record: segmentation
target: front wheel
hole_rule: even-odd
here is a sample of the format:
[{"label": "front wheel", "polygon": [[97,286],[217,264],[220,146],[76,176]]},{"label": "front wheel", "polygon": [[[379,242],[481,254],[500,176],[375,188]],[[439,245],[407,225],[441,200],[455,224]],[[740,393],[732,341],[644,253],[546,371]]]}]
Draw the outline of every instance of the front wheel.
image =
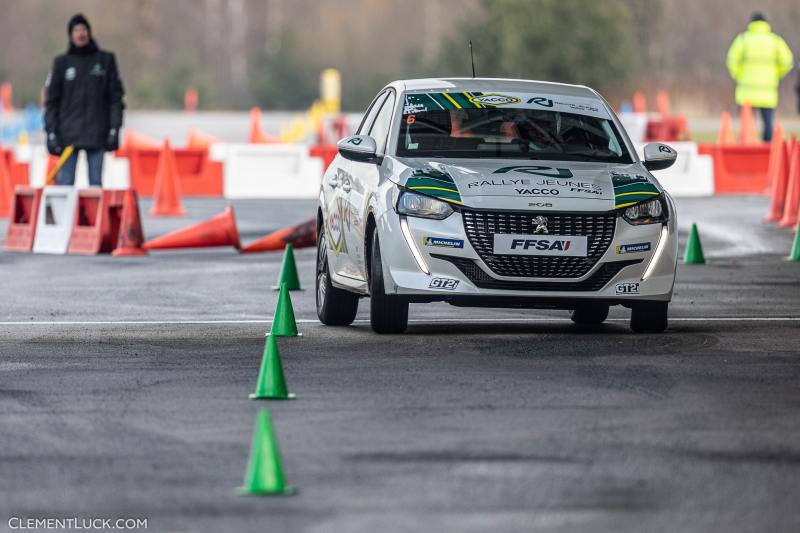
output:
[{"label": "front wheel", "polygon": [[639,333],[659,333],[667,330],[668,320],[668,302],[647,302],[643,303],[635,304],[632,308],[630,324],[632,331]]},{"label": "front wheel", "polygon": [[384,282],[380,246],[376,227],[373,231],[370,270],[370,320],[373,331],[380,334],[393,333],[402,333],[407,329],[409,304],[407,300],[399,296],[386,294]]},{"label": "front wheel", "polygon": [[334,287],[331,282],[329,273],[324,226],[318,231],[317,252],[316,299],[317,316],[322,324],[334,326],[343,326],[350,325],[355,319],[358,307],[359,298],[356,294]]},{"label": "front wheel", "polygon": [[571,316],[571,320],[578,325],[597,325],[602,323],[607,319],[609,312],[609,306],[601,304],[584,304],[572,311]]}]

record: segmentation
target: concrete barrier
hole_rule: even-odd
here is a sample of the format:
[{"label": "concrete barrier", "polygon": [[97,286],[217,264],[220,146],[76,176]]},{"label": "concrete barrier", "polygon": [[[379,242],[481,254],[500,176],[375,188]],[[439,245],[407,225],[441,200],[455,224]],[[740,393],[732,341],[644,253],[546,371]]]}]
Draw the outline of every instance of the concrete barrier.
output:
[{"label": "concrete barrier", "polygon": [[[42,187],[46,178],[49,153],[44,145],[17,145],[14,150],[17,161],[28,165],[29,187]],[[103,188],[110,189],[127,189],[130,185],[130,176],[128,160],[124,158],[116,158],[113,153],[107,152],[104,157],[103,174]],[[88,188],[88,170],[85,152],[80,151],[76,171],[76,180],[75,184],[77,188]]]},{"label": "concrete barrier", "polygon": [[[686,197],[709,196],[715,194],[714,177],[714,164],[712,156],[699,154],[697,142],[672,142],[668,144],[678,152],[678,157],[674,165],[668,169],[652,172],[662,186],[674,197]],[[637,146],[638,153],[642,158],[644,143]]]},{"label": "concrete barrier", "polygon": [[630,139],[634,146],[644,142],[647,130],[648,118],[647,113],[624,112],[619,114],[618,116]]},{"label": "concrete barrier", "polygon": [[78,193],[77,188],[65,186],[52,186],[43,188],[37,216],[36,231],[33,246],[33,253],[63,254],[67,253],[77,203]]},{"label": "concrete barrier", "polygon": [[314,198],[318,196],[323,171],[321,159],[309,156],[308,146],[296,144],[217,144],[212,147],[211,159],[224,161],[224,194],[226,198]]}]

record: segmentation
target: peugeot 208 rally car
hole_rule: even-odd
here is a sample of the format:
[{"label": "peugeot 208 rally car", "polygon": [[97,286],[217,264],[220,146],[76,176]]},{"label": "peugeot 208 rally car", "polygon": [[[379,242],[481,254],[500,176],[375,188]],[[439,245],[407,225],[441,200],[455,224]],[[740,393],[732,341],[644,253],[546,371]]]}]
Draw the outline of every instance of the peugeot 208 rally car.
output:
[{"label": "peugeot 208 rally car", "polygon": [[633,331],[663,331],[667,326],[668,304],[672,295],[677,260],[676,217],[673,202],[650,172],[671,166],[677,153],[665,144],[648,144],[641,162],[613,110],[597,92],[587,87],[532,81],[470,78],[397,81],[386,86],[371,103],[355,135],[340,140],[339,153],[324,174],[319,197],[316,298],[318,317],[326,325],[348,325],[354,320],[360,297],[369,297],[372,329],[379,333],[399,333],[407,328],[409,303],[444,301],[456,306],[570,309],[573,322],[594,325],[607,319],[610,304],[630,308]]}]

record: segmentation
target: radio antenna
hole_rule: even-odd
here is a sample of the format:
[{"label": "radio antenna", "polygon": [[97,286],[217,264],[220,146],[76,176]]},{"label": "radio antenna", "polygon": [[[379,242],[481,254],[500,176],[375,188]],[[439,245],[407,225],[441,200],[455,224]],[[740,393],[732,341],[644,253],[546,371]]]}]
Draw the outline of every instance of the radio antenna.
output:
[{"label": "radio antenna", "polygon": [[472,69],[472,77],[474,78],[476,77],[475,70],[474,60],[473,49],[472,41],[470,39],[469,41],[469,48],[471,61]]}]

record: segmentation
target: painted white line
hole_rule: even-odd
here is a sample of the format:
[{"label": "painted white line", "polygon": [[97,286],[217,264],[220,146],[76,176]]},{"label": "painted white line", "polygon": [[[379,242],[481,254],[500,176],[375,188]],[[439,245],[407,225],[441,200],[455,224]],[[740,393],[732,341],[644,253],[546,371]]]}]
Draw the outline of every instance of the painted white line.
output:
[{"label": "painted white line", "polygon": [[[44,326],[123,325],[206,325],[229,324],[267,324],[273,322],[271,317],[256,319],[220,319],[198,320],[167,320],[157,321],[153,320],[143,321],[128,320],[112,321],[0,321],[0,326]],[[410,319],[408,323],[421,324],[453,323],[458,324],[481,323],[571,323],[570,318],[557,318],[535,317],[528,318],[500,317],[496,318]],[[800,322],[800,317],[677,317],[669,318],[669,322]],[[296,323],[309,324],[319,324],[318,319],[297,319]],[[629,322],[628,318],[608,318],[606,322]],[[354,323],[369,324],[369,319],[356,319]]]}]

